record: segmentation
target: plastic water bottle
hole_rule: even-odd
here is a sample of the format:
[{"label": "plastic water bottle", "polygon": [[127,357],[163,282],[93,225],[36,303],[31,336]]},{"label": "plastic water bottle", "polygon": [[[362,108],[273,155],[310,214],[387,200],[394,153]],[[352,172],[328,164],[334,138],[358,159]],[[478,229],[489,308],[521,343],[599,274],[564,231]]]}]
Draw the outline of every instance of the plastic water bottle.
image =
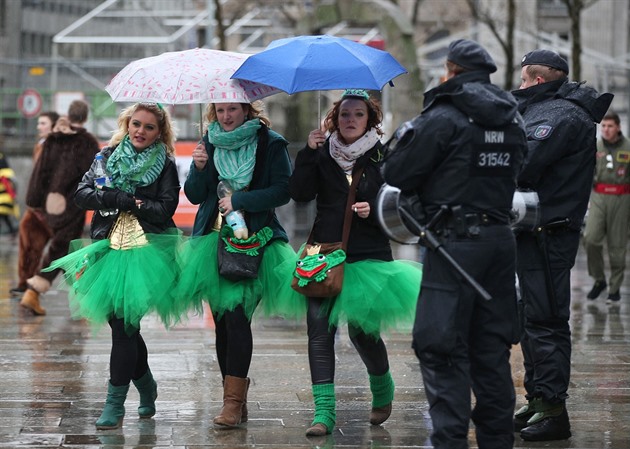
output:
[{"label": "plastic water bottle", "polygon": [[[94,180],[94,184],[97,189],[101,189],[104,187],[112,187],[111,179],[106,170],[106,165],[102,154],[98,153],[95,157],[96,164],[94,172],[96,176]],[[118,209],[103,209],[98,212],[103,216],[107,216],[114,215],[118,213]]]},{"label": "plastic water bottle", "polygon": [[[225,217],[226,222],[232,227],[235,237],[239,239],[248,239],[248,231],[242,211],[233,211],[226,215]],[[219,182],[217,189],[217,194],[219,198],[228,197],[232,195],[233,191],[230,185],[227,181],[223,180]]]}]

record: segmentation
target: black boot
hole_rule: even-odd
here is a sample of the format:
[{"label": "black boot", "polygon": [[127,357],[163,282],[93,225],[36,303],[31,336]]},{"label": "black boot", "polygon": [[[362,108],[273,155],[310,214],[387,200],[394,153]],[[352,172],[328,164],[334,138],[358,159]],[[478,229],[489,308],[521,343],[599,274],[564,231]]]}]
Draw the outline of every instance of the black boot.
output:
[{"label": "black boot", "polygon": [[526,441],[545,441],[564,440],[571,437],[570,424],[568,414],[564,405],[560,404],[543,412],[537,412],[528,422],[528,426],[522,429],[520,433],[521,438]]},{"label": "black boot", "polygon": [[607,284],[605,280],[596,280],[591,290],[587,295],[588,300],[594,300],[599,297],[600,294],[607,288]]}]

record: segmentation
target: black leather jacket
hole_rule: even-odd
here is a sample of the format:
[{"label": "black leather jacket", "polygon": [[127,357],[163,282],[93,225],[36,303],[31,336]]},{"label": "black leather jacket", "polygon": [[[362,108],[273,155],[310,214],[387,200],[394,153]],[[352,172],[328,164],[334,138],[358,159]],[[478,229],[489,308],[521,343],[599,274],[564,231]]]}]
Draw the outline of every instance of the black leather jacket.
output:
[{"label": "black leather jacket", "polygon": [[[160,233],[170,228],[174,228],[175,224],[172,218],[178,205],[180,187],[176,164],[172,157],[167,157],[162,171],[155,182],[147,186],[137,188],[134,196],[143,201],[141,208],[130,211],[136,216],[144,231],[148,233]],[[85,173],[74,195],[75,203],[82,209],[99,211],[106,208],[103,203],[103,192],[94,187],[95,176],[94,172],[95,164],[93,163],[89,171]],[[95,211],[91,224],[91,238],[100,240],[108,237],[109,232],[115,221],[117,214],[105,217]],[[116,148],[106,147],[101,152],[105,162]]]}]

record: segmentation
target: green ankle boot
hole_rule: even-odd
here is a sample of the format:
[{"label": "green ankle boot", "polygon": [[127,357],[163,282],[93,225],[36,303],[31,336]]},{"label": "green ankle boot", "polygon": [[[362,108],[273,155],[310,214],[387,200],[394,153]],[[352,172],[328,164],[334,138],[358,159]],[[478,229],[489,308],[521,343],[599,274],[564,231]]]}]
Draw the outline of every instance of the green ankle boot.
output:
[{"label": "green ankle boot", "polygon": [[369,374],[370,389],[372,393],[372,409],[370,415],[370,423],[373,425],[379,425],[386,421],[391,414],[395,387],[393,379],[389,370],[386,374],[379,376]]},{"label": "green ankle boot", "polygon": [[157,384],[152,375],[151,370],[147,368],[147,372],[140,378],[136,380],[132,380],[138,391],[140,396],[140,401],[138,411],[140,418],[149,418],[155,415],[156,410],[155,405],[155,401],[158,395],[157,390]]},{"label": "green ankle boot", "polygon": [[119,386],[115,386],[108,382],[108,393],[104,408],[100,416],[96,422],[96,426],[97,430],[115,429],[121,427],[125,411],[124,405],[129,387],[129,385]]},{"label": "green ankle boot", "polygon": [[306,436],[323,436],[331,433],[334,428],[336,419],[335,390],[333,382],[328,384],[316,384],[312,385],[312,389],[315,406],[315,415],[311,425],[306,432]]}]

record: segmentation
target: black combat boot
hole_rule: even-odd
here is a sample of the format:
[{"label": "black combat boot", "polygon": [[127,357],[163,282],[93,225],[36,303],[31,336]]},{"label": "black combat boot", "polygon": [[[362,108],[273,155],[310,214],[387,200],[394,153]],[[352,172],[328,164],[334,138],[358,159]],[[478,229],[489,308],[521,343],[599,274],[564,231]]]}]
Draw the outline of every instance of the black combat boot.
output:
[{"label": "black combat boot", "polygon": [[536,413],[527,421],[527,426],[521,430],[520,435],[523,440],[530,441],[545,441],[564,440],[571,437],[569,417],[564,404],[551,404],[541,400],[535,407]]}]

